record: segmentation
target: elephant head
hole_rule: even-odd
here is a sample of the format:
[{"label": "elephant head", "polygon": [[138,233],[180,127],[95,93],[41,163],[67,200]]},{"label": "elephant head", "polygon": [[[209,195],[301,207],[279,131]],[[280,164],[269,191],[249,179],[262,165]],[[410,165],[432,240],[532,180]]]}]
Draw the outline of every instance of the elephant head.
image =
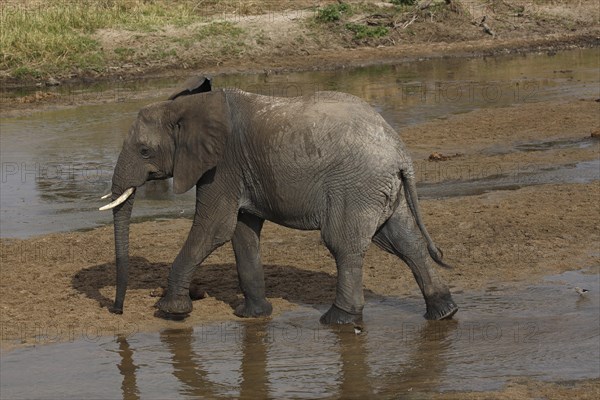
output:
[{"label": "elephant head", "polygon": [[146,181],[173,177],[173,188],[175,193],[184,193],[193,187],[204,173],[215,167],[223,153],[230,128],[229,111],[224,91],[211,91],[210,79],[204,78],[193,78],[165,101],[149,105],[140,111],[125,140],[114,170],[111,193],[102,198],[110,197],[113,201],[99,210],[113,209],[117,280],[117,288],[115,302],[111,312],[122,314],[128,278],[129,252],[129,226],[136,188],[143,185]]}]

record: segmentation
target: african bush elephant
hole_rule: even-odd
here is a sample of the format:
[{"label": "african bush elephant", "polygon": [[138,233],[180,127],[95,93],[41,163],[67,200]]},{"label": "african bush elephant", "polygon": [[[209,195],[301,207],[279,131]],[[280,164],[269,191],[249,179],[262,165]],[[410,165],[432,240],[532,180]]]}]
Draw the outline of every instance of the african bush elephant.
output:
[{"label": "african bush elephant", "polygon": [[235,255],[240,286],[246,300],[234,312],[240,317],[268,316],[273,309],[265,296],[264,274],[259,252],[260,232],[265,220],[300,230],[320,230],[322,240],[335,258],[338,274],[335,302],[321,318],[321,323],[353,323],[361,321],[364,302],[362,280],[363,257],[371,241],[406,262],[412,271],[425,299],[427,320],[450,318],[458,310],[447,287],[434,272],[432,261],[447,267],[424,226],[419,209],[412,164],[404,145],[396,132],[367,103],[352,95],[336,92],[318,92],[305,97],[281,98],[258,95],[235,89],[210,90],[210,81],[202,79],[164,101],[147,106],[140,111],[125,141],[114,171],[112,182],[112,203],[100,209],[113,209],[117,273],[117,294],[112,312],[122,313],[127,282],[129,222],[136,189],[149,180],[173,178],[174,193],[183,193],[196,186],[196,207],[191,231],[170,270],[166,294],[157,304],[158,309],[167,314],[186,315],[193,310],[188,288],[195,268],[215,249],[231,240]]}]

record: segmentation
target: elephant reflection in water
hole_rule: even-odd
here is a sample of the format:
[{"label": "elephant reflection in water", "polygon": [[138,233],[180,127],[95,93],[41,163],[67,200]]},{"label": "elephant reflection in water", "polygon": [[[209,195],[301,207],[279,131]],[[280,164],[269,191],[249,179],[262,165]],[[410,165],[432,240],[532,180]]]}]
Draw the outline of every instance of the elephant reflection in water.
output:
[{"label": "elephant reflection in water", "polygon": [[119,354],[121,358],[121,362],[117,366],[123,378],[121,387],[123,395],[123,399],[129,399],[136,400],[140,399],[140,393],[137,384],[137,371],[139,367],[133,363],[133,352],[129,345],[129,344],[125,335],[120,335],[116,338],[119,345]]},{"label": "elephant reflection in water", "polygon": [[[405,338],[401,343],[407,349],[411,349],[411,355],[406,362],[394,366],[393,370],[378,373],[376,380],[371,372],[369,360],[369,334],[356,335],[352,330],[332,328],[333,341],[337,343],[341,362],[338,378],[338,393],[332,394],[340,398],[371,398],[376,395],[399,395],[412,390],[416,392],[435,390],[437,382],[441,382],[447,366],[445,354],[451,345],[451,334],[456,329],[457,323],[442,323],[428,320],[412,337]],[[196,398],[228,398],[235,389],[210,379],[208,370],[201,365],[196,351],[199,346],[199,339],[192,328],[164,330],[160,335],[160,340],[172,355],[173,374],[183,385],[182,395],[187,395]],[[270,389],[269,372],[267,367],[269,348],[272,344],[268,339],[269,325],[268,320],[242,326],[241,345],[242,355],[240,376],[239,398],[246,399],[269,398]],[[140,368],[133,363],[133,352],[124,336],[118,339],[121,358],[118,368],[123,376],[122,389],[124,399],[141,399],[136,377]],[[314,365],[314,374],[321,376],[323,372],[319,365]],[[322,336],[322,340],[329,340]],[[385,366],[391,365],[388,361]]]},{"label": "elephant reflection in water", "polygon": [[449,321],[445,323],[438,321],[427,321],[411,332],[415,335],[404,335],[401,343],[407,348],[412,350],[410,357],[400,367],[398,371],[382,372],[381,377],[381,382],[385,382],[379,393],[396,396],[401,393],[414,392],[431,392],[436,390],[440,383],[444,381],[444,375],[448,362],[447,354],[457,336],[454,334],[459,325],[457,321]]}]

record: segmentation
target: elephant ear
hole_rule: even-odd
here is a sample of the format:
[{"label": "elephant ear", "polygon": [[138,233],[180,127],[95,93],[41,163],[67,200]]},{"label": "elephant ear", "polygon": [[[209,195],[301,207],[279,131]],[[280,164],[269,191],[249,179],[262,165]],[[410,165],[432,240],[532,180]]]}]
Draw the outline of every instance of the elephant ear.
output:
[{"label": "elephant ear", "polygon": [[217,166],[218,162],[222,159],[231,130],[230,113],[225,93],[221,90],[200,95],[180,98],[172,103],[176,121],[175,123],[179,128],[175,134],[175,146],[173,170],[173,191],[178,194],[186,192],[194,186],[204,173]]},{"label": "elephant ear", "polygon": [[189,79],[168,98],[168,100],[173,100],[179,97],[184,96],[195,94],[199,93],[210,92],[212,88],[211,79],[208,77],[201,76],[197,77],[193,77]]}]

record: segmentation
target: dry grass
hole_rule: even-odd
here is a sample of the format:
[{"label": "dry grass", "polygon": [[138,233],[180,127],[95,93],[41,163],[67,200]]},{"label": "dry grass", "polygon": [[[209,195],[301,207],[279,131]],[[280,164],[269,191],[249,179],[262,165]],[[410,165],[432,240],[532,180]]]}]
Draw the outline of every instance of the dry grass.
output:
[{"label": "dry grass", "polygon": [[[121,1],[110,0],[84,1],[51,0],[46,2],[26,1],[1,2],[0,7],[0,72],[18,78],[28,76],[36,77],[48,73],[54,73],[66,69],[103,69],[111,60],[126,58],[132,50],[126,48],[120,49],[112,54],[104,52],[101,42],[95,37],[95,33],[104,29],[116,29],[130,32],[131,36],[142,34],[147,35],[170,28],[179,28],[207,20],[205,7],[201,7],[203,1],[141,1],[137,0]],[[213,35],[226,35],[240,33],[230,24],[219,24],[198,29],[194,33],[197,39]],[[213,1],[214,5],[210,10],[213,15],[219,11]],[[157,53],[153,57],[160,58],[169,55]],[[232,7],[225,7],[221,9],[227,11]]]},{"label": "dry grass", "polygon": [[[295,1],[183,0],[18,0],[0,1],[0,78],[10,77],[19,79],[36,78],[53,74],[76,71],[101,71],[113,65],[134,60],[140,63],[182,62],[172,58],[178,50],[185,50],[209,37],[216,36],[234,39],[242,32],[236,24],[244,16],[270,13],[290,8],[299,9],[313,6],[314,2],[306,0]],[[107,36],[110,41],[111,32],[120,32],[119,36],[123,36],[123,32],[134,42],[140,42],[141,46],[129,43],[123,48],[101,40]],[[245,44],[226,39],[216,50],[228,55],[240,53],[239,47]],[[149,42],[155,45],[148,47]]]}]

